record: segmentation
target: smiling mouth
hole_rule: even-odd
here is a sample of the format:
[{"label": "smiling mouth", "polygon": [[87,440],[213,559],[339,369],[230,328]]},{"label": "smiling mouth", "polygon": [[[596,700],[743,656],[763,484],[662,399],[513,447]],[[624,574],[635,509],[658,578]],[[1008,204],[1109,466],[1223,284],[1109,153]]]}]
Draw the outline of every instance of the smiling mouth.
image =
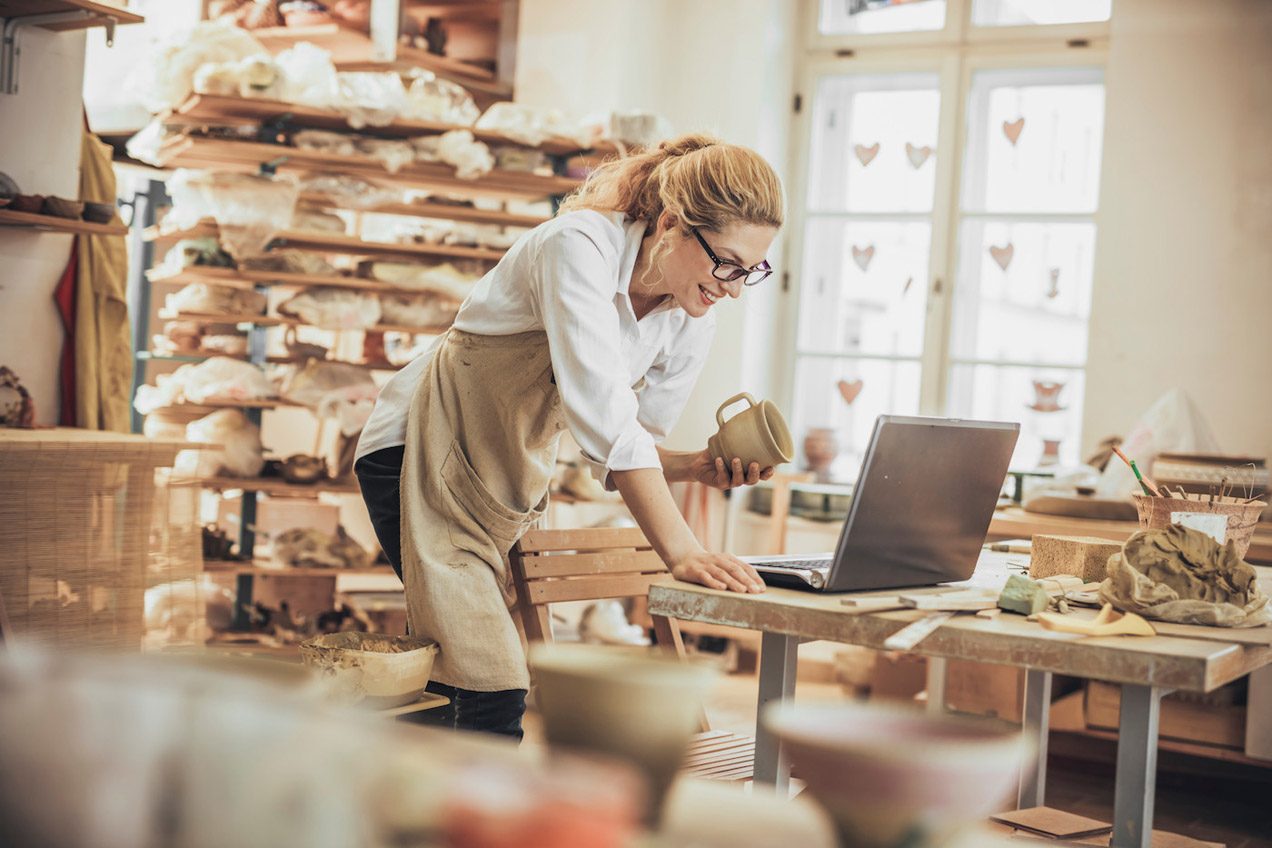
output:
[{"label": "smiling mouth", "polygon": [[707,305],[713,305],[718,302],[719,298],[711,294],[708,290],[701,286],[699,286],[702,298]]}]

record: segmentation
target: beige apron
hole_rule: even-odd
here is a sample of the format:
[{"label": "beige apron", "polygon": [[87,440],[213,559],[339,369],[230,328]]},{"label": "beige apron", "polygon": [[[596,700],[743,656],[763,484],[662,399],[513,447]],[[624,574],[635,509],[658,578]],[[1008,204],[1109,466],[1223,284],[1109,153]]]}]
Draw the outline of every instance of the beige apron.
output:
[{"label": "beige apron", "polygon": [[552,372],[546,333],[530,332],[505,336],[475,335],[451,329],[434,354],[411,401],[401,482],[402,564],[411,633],[436,640],[440,647],[432,679],[453,686],[480,692],[530,688],[522,633],[511,612],[516,601],[506,557],[513,544],[547,507],[547,492],[565,422]]}]

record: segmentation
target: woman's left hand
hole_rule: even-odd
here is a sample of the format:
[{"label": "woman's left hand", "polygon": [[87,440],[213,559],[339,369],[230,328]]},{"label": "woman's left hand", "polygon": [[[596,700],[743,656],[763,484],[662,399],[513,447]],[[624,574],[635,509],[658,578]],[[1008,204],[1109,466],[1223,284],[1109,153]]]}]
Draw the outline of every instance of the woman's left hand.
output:
[{"label": "woman's left hand", "polygon": [[745,470],[740,458],[734,458],[730,466],[726,466],[723,459],[712,457],[708,450],[704,450],[694,460],[693,475],[696,480],[710,487],[725,490],[745,485],[753,485],[762,480],[769,480],[775,472],[775,467],[769,467],[762,470],[757,462],[752,462]]}]

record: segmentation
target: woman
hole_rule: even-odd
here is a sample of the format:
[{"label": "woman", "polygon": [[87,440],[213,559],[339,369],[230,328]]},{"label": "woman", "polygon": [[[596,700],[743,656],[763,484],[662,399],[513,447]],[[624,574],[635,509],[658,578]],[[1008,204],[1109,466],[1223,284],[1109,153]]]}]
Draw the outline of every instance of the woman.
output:
[{"label": "woman", "polygon": [[703,550],[677,510],[666,483],[694,480],[723,489],[768,479],[774,470],[714,460],[706,452],[670,452],[655,445],[673,426],[704,363],[714,329],[713,305],[772,273],[764,258],[783,220],[781,182],[768,164],[755,152],[702,135],[688,135],[601,167],[562,206],[559,215],[522,236],[495,267],[478,282],[446,335],[385,385],[359,443],[355,469],[380,542],[405,584],[410,631],[440,643],[431,688],[453,698],[455,726],[519,736],[529,678],[518,630],[509,612],[514,600],[505,555],[545,506],[560,433],[568,426],[598,478],[618,492],[673,576],[720,590],[763,592],[757,572],[735,557]]}]

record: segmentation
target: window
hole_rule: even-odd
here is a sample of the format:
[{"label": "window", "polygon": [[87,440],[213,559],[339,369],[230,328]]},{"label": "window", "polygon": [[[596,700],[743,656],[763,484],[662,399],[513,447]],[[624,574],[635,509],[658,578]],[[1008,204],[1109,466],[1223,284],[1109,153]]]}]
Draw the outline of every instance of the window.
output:
[{"label": "window", "polygon": [[[917,413],[1020,421],[1023,429],[1012,467],[1078,462],[1104,119],[1103,71],[1099,52],[1066,50],[1062,39],[1044,45],[1035,39],[1063,24],[1067,40],[1075,23],[1108,20],[1110,1],[928,0],[902,4],[822,0],[805,73],[809,107],[798,117],[807,157],[803,185],[796,187],[795,335],[788,407],[797,444],[810,432],[830,430],[839,449],[825,476],[842,482],[854,479],[876,415]],[[830,35],[856,45],[848,59],[816,53]],[[991,51],[978,51],[974,34],[978,27],[1002,27]],[[869,50],[875,32],[881,44]]]}]

